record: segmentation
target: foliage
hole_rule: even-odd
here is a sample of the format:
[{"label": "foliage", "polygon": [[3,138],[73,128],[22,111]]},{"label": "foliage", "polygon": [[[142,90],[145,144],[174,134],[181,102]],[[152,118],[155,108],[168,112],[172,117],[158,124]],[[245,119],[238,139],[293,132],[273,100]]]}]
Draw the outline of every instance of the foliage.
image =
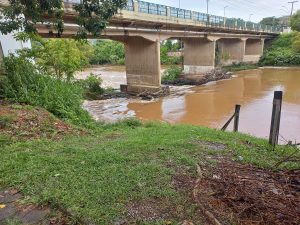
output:
[{"label": "foliage", "polygon": [[101,89],[102,80],[101,78],[93,74],[90,74],[90,75],[87,79],[78,81],[79,84],[83,87],[84,91],[84,95],[86,99],[100,99],[101,97],[101,95],[103,95],[105,91],[102,87]]},{"label": "foliage", "polygon": [[295,32],[294,36],[292,40],[292,46],[295,51],[299,53],[300,53],[300,32]]},{"label": "foliage", "polygon": [[165,70],[162,76],[162,80],[163,84],[165,82],[170,82],[174,81],[178,79],[182,72],[182,69],[179,67],[174,65],[169,68]]},{"label": "foliage", "polygon": [[99,39],[93,47],[94,48],[94,52],[90,59],[90,63],[93,64],[108,64],[106,63],[113,64],[125,64],[125,53],[124,46],[122,43],[114,41],[100,41]]},{"label": "foliage", "polygon": [[[28,0],[24,1],[18,0],[9,0],[9,6],[1,9],[2,21],[6,22],[0,22],[0,30],[3,34],[7,34],[13,31],[18,31],[23,30],[28,33],[36,32],[35,24],[45,22],[45,17],[50,17],[49,21],[52,21],[53,28],[57,31],[57,36],[61,36],[64,30],[63,11],[62,0],[51,0],[47,1],[43,0]],[[91,33],[96,36],[106,27],[107,22],[118,10],[126,5],[126,0],[83,0],[74,7],[78,14],[76,21],[81,28],[78,34],[78,37],[83,38],[87,38],[87,33]]]},{"label": "foliage", "polygon": [[292,33],[288,34],[281,34],[276,40],[272,42],[270,47],[269,48],[265,50],[264,54],[261,58],[259,64],[263,66],[290,66],[288,65],[295,66],[300,65],[300,55],[292,45],[297,44],[297,40],[296,42],[294,41],[299,39],[295,38],[296,37],[297,37],[296,33]]},{"label": "foliage", "polygon": [[300,10],[298,10],[290,19],[290,25],[292,29],[292,30],[300,32]]},{"label": "foliage", "polygon": [[275,17],[266,17],[265,19],[264,17],[260,23],[261,25],[274,26],[279,26],[280,24],[280,19]]},{"label": "foliage", "polygon": [[72,39],[53,39],[45,40],[39,39],[39,41],[33,42],[33,46],[31,52],[34,59],[36,59],[36,63],[44,70],[48,72],[49,74],[54,72],[58,79],[65,79],[69,82],[73,77],[75,72],[81,69],[85,66],[89,64],[89,58],[92,53],[92,49],[90,45],[84,42],[76,41]]},{"label": "foliage", "polygon": [[10,55],[4,59],[4,68],[7,74],[3,77],[3,83],[0,87],[0,92],[4,98],[17,102],[25,103],[42,107],[51,112],[58,117],[64,119],[69,120],[77,124],[85,124],[91,121],[88,113],[81,108],[81,105],[83,97],[83,90],[81,86],[68,82],[54,78],[48,74],[41,73],[36,64],[32,63],[29,59],[19,56]]},{"label": "foliage", "polygon": [[174,51],[178,51],[180,48],[180,44],[179,42],[173,43],[169,40],[167,40],[167,41],[161,44],[160,50],[161,60],[161,64],[168,65],[173,65],[177,64],[177,65],[182,63],[183,58],[182,57],[170,56],[168,54],[169,52]]},{"label": "foliage", "polygon": [[74,9],[78,12],[77,23],[81,28],[77,36],[86,38],[87,33],[92,33],[96,38],[106,26],[108,22],[107,22],[113,15],[117,13],[118,9],[122,8],[126,6],[127,0],[82,0],[82,3],[75,5]]}]

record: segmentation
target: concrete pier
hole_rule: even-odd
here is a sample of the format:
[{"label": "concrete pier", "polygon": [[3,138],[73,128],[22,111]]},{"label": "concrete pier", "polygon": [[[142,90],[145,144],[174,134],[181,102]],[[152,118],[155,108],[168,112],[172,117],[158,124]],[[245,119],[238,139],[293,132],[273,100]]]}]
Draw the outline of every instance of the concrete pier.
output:
[{"label": "concrete pier", "polygon": [[244,38],[220,38],[222,39],[218,40],[218,45],[220,57],[220,64],[223,65],[230,65],[234,63],[239,63],[244,61],[245,52],[246,48],[246,39]]},{"label": "concrete pier", "polygon": [[148,40],[141,37],[128,37],[125,43],[126,66],[127,82],[127,91],[130,93],[140,93],[144,91],[156,91],[160,90],[161,81],[160,64],[160,42],[158,41],[153,42]]},{"label": "concrete pier", "polygon": [[213,70],[215,67],[215,49],[216,43],[215,41],[211,41],[206,38],[185,38],[184,41],[184,74],[192,79],[193,75],[202,75],[208,72]]},{"label": "concrete pier", "polygon": [[250,38],[246,40],[245,53],[244,59],[243,61],[247,63],[258,63],[260,58],[263,54],[264,44],[264,39],[252,39]]}]

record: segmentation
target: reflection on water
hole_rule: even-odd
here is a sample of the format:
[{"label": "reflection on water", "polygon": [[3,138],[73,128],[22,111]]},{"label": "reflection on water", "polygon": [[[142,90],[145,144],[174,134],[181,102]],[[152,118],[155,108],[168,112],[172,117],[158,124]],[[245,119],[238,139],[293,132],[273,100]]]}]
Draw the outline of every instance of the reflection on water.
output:
[{"label": "reflection on water", "polygon": [[[127,116],[135,116],[144,120],[157,120],[166,121],[172,123],[183,123],[201,125],[219,129],[228,119],[233,114],[235,104],[242,105],[240,120],[240,132],[249,133],[261,137],[267,137],[269,133],[272,108],[273,93],[276,89],[284,91],[284,101],[282,111],[282,119],[280,132],[283,137],[289,140],[300,140],[300,69],[264,69],[259,70],[246,71],[238,73],[236,78],[215,82],[202,86],[193,88],[192,91],[180,96],[175,95],[159,99],[158,101],[148,103],[142,102],[127,102],[123,100],[121,106],[111,106],[110,110],[100,110],[100,108],[105,106],[105,103],[87,103],[86,106],[93,115],[98,114],[98,118],[117,119]],[[91,107],[92,105],[99,110],[94,111]]]}]

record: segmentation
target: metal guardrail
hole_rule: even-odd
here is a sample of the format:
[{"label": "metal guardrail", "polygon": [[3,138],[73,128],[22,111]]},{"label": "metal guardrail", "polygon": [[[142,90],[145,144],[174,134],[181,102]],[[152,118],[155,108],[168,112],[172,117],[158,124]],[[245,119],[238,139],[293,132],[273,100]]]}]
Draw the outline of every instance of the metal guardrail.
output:
[{"label": "metal guardrail", "polygon": [[[172,7],[167,6],[138,0],[128,0],[124,10],[131,11],[135,11],[143,13],[162,16],[174,18],[190,20],[202,22],[204,26],[211,27],[215,27],[233,29],[240,30],[261,32],[278,33],[282,32],[282,27],[276,26],[268,26],[257,23],[254,23],[250,21],[245,21],[241,19],[231,18],[227,18],[220,16],[212,15],[204,13]],[[77,4],[81,2],[81,0],[63,0],[65,2],[73,4]]]}]

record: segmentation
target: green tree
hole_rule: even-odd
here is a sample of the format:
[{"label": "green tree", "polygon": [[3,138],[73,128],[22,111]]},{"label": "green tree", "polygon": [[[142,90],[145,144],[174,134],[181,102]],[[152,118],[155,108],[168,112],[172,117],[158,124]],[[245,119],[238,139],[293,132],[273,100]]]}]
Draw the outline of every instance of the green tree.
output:
[{"label": "green tree", "polygon": [[290,25],[292,29],[292,30],[300,32],[300,10],[298,10],[297,13],[296,13],[291,17],[290,21]]},{"label": "green tree", "polygon": [[[64,28],[63,13],[64,15],[63,6],[63,1],[59,0],[8,0],[10,4],[6,7],[2,8],[0,12],[2,16],[1,15],[2,22],[0,22],[0,29],[1,33],[6,34],[10,33],[13,31],[18,31],[23,30],[28,33],[36,32],[35,24],[40,23],[44,23],[51,20],[53,26],[57,32],[57,37],[62,35]],[[83,0],[78,4],[73,7],[78,13],[76,20],[77,24],[80,26],[80,30],[77,36],[85,38],[88,32],[96,36],[106,27],[108,21],[118,10],[126,5],[126,0]],[[46,22],[46,18],[50,18]]]},{"label": "green tree", "polygon": [[125,62],[125,53],[124,46],[122,43],[114,41],[102,41],[100,40],[96,42],[96,44],[92,47],[94,48],[94,52],[91,58],[90,63],[93,64],[108,64],[106,63],[113,64],[124,64]]},{"label": "green tree", "polygon": [[271,17],[265,17],[267,18],[263,18],[261,22],[259,23],[263,25],[274,26],[279,26],[280,24],[280,20],[279,18]]},{"label": "green tree", "polygon": [[33,42],[32,50],[26,50],[30,51],[31,55],[36,61],[37,65],[39,65],[42,70],[46,71],[51,74],[55,74],[56,78],[60,79],[64,79],[70,81],[73,77],[75,72],[81,69],[89,64],[89,59],[92,53],[92,49],[90,45],[85,42],[82,42],[71,39],[52,39],[46,40],[39,39],[39,41]]}]

